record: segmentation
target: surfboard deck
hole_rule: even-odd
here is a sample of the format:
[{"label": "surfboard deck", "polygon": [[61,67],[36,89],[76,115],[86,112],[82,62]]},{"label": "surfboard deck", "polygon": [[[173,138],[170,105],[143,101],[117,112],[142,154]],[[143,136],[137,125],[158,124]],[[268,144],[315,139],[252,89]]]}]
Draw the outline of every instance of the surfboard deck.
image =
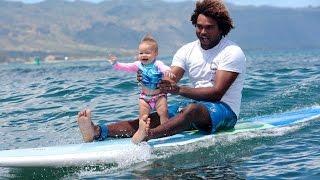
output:
[{"label": "surfboard deck", "polygon": [[[79,166],[102,164],[108,164],[115,163],[119,160],[129,158],[134,151],[143,151],[147,148],[131,143],[131,138],[120,138],[116,139],[110,139],[98,142],[76,144],[57,146],[22,149],[6,150],[0,151],[0,167],[56,167]],[[246,132],[273,128],[292,125],[301,122],[303,122],[320,117],[320,107],[314,107],[310,108],[270,115],[252,118],[244,122],[238,122],[233,130],[225,131],[214,134],[206,135],[196,131],[188,131],[178,134],[172,136],[149,140],[146,144],[151,151],[152,151],[167,147],[175,147],[185,145],[223,136]]]}]

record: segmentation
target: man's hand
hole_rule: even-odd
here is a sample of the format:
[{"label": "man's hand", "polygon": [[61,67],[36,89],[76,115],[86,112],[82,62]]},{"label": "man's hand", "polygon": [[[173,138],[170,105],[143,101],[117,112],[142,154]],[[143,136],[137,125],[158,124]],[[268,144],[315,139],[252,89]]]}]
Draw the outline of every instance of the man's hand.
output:
[{"label": "man's hand", "polygon": [[176,78],[176,77],[172,72],[171,70],[168,70],[164,72],[164,77],[168,78],[172,80]]},{"label": "man's hand", "polygon": [[179,94],[180,88],[174,81],[168,80],[161,80],[159,84],[159,87],[162,93],[168,93],[175,94]]},{"label": "man's hand", "polygon": [[140,82],[141,84],[142,78],[142,72],[143,71],[139,70],[137,72],[137,77],[136,78],[139,84]]}]

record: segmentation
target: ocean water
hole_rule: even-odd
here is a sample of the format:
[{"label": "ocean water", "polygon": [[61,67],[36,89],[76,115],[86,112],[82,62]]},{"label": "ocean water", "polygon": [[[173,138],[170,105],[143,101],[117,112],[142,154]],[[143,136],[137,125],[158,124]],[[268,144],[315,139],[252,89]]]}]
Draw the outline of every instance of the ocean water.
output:
[{"label": "ocean water", "polygon": [[[0,64],[0,150],[69,144],[82,142],[76,121],[76,114],[82,109],[90,107],[93,111],[93,120],[98,123],[109,123],[121,120],[135,118],[138,112],[137,100],[138,96],[138,88],[134,74],[128,74],[114,71],[106,61],[72,61],[56,63],[43,63],[39,65],[18,63]],[[139,161],[130,159],[113,166],[103,166],[68,168],[0,168],[0,179],[105,179],[202,179],[320,179],[320,119],[315,119],[308,122],[290,127],[278,128],[271,131],[260,131],[234,135],[208,145],[202,144],[181,148],[175,148],[168,151],[164,151]],[[243,96],[241,112],[239,121],[245,121],[249,118],[300,109],[320,106],[320,50],[298,50],[294,51],[246,51],[247,59],[247,74]],[[175,101],[179,96],[169,96],[170,102]],[[163,60],[170,65],[170,56]],[[189,84],[188,79],[183,79],[182,84]]]}]

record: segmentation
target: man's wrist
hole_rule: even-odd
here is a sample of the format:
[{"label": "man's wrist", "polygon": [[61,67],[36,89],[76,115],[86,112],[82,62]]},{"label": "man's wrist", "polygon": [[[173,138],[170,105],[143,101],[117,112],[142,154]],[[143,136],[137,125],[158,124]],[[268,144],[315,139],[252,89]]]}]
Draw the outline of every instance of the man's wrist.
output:
[{"label": "man's wrist", "polygon": [[177,95],[181,95],[181,91],[183,87],[181,87],[177,85],[176,86],[176,93]]}]

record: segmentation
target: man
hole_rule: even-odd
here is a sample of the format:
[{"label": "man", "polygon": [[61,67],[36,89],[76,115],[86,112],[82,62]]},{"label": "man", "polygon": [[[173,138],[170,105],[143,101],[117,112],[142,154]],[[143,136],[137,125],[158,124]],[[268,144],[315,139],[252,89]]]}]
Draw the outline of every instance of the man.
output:
[{"label": "man", "polygon": [[[91,120],[91,114],[90,110],[85,110],[79,113],[78,118],[79,126],[84,139],[87,142],[95,140],[103,140],[107,137],[133,137],[133,142],[137,143],[151,139],[172,135],[186,130],[197,129],[205,133],[213,133],[222,129],[229,129],[233,128],[239,115],[245,71],[245,56],[240,47],[225,37],[233,27],[232,21],[226,8],[222,1],[216,0],[203,0],[197,2],[195,10],[191,18],[192,23],[195,27],[198,40],[187,44],[180,48],[174,56],[171,67],[172,72],[175,76],[174,81],[164,80],[160,83],[161,92],[179,95],[190,99],[194,101],[188,104],[187,101],[183,107],[168,110],[172,117],[166,123],[160,124],[159,117],[156,113],[144,117],[139,120],[127,121],[121,121],[113,124],[105,125],[94,125]],[[178,82],[187,73],[194,87],[178,86]],[[177,110],[182,108],[182,111]]]}]

